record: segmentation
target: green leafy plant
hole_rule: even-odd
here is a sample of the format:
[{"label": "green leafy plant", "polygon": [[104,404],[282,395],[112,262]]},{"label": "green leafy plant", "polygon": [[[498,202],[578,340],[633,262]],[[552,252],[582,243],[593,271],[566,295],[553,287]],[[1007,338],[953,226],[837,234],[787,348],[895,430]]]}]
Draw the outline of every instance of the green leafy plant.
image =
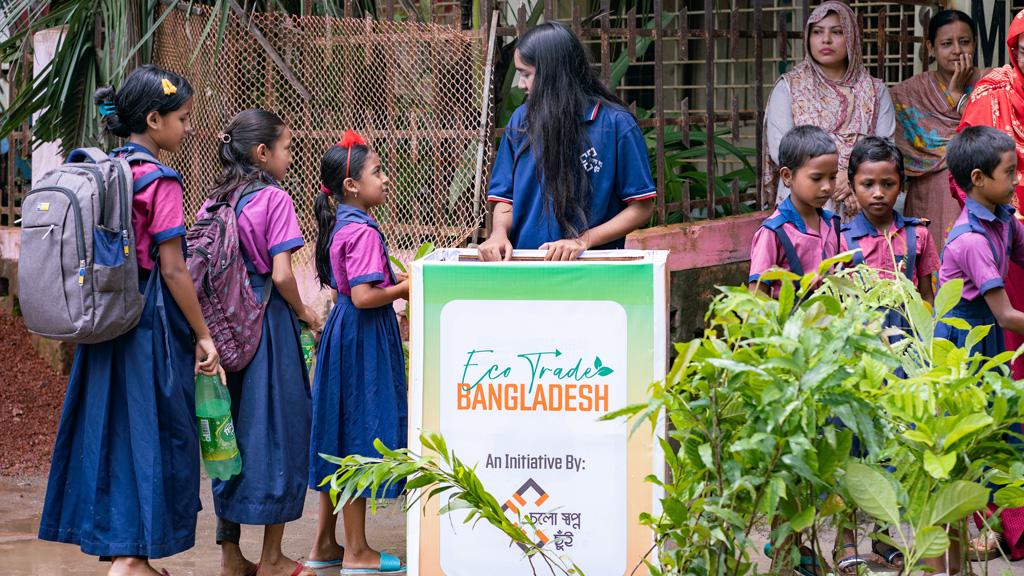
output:
[{"label": "green leafy plant", "polygon": [[[818,271],[802,278],[785,271],[768,272],[762,279],[783,283],[777,300],[741,288],[724,288],[708,312],[704,337],[676,345],[677,356],[666,379],[652,386],[649,401],[608,415],[656,423],[663,414],[671,428],[661,446],[670,473],[668,481],[648,478],[664,490],[661,515],[641,518],[657,535],[657,557],[647,561],[652,574],[755,574],[753,529],[770,525],[774,574],[799,562],[798,537],[818,557],[823,556],[819,536],[822,523],[851,527],[854,508],[860,508],[895,536],[881,532],[872,535],[901,549],[909,567],[921,559],[942,555],[950,545],[946,528],[987,505],[988,480],[1006,484],[995,496],[1002,506],[1020,503],[1020,453],[1001,442],[1011,423],[1021,419],[1024,389],[1007,376],[1005,364],[1013,353],[988,360],[933,337],[936,322],[959,323],[945,319],[936,321],[909,281],[883,279],[863,266],[824,276],[830,267],[851,256],[847,254],[824,262]],[[880,336],[885,306],[902,310],[910,320],[910,337],[894,344]],[[935,298],[940,318],[959,301],[961,285],[949,281]],[[851,456],[852,435],[856,434],[865,452]],[[978,341],[986,330],[978,328],[971,340]],[[907,372],[905,379],[893,373],[901,366]]]},{"label": "green leafy plant", "polygon": [[405,482],[404,489],[410,493],[405,505],[408,511],[425,497],[427,501],[442,495],[447,499],[438,511],[441,516],[460,510],[466,511],[464,524],[474,526],[482,521],[503,533],[523,550],[536,576],[534,561],[539,558],[553,574],[582,575],[582,571],[567,557],[554,555],[535,544],[522,527],[531,525],[530,517],[520,517],[517,522],[509,518],[498,502],[484,487],[475,472],[475,466],[467,466],[447,446],[442,435],[426,432],[419,436],[423,447],[434,453],[418,455],[406,449],[391,450],[377,439],[374,444],[382,458],[351,456],[343,458],[322,454],[322,458],[339,466],[336,472],[322,481],[321,486],[329,485],[331,496],[337,510],[365,491],[370,493],[371,510],[375,511],[377,506],[375,496],[397,483]]}]

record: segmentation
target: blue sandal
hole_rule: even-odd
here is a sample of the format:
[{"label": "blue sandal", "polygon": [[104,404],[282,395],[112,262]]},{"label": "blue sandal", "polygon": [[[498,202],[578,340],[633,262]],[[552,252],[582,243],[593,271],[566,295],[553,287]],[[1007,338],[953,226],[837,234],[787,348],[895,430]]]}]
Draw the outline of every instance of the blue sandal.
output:
[{"label": "blue sandal", "polygon": [[379,569],[365,568],[342,568],[340,572],[342,576],[355,575],[363,575],[392,574],[405,572],[406,568],[397,557],[382,551],[380,554]]},{"label": "blue sandal", "polygon": [[334,560],[305,560],[303,563],[306,568],[318,570],[336,567],[340,566],[344,560],[340,559],[336,559]]}]

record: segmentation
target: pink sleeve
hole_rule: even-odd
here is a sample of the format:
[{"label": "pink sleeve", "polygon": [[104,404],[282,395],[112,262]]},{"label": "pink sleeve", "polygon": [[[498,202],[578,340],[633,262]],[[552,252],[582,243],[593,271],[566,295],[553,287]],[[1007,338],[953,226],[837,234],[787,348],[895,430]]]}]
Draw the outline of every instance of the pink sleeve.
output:
[{"label": "pink sleeve", "polygon": [[301,247],[304,243],[297,219],[293,202],[290,196],[285,191],[274,188],[275,194],[267,209],[267,244],[270,257],[286,251],[293,251]]},{"label": "pink sleeve", "polygon": [[917,248],[918,252],[917,256],[916,270],[918,279],[923,279],[928,277],[939,270],[941,263],[929,230],[923,226],[915,226],[917,237]]},{"label": "pink sleeve", "polygon": [[183,202],[183,191],[179,182],[173,178],[165,177],[157,180],[149,186],[155,187],[152,192],[152,202],[150,222],[147,230],[152,237],[155,244],[160,244],[171,238],[185,235],[184,209]]},{"label": "pink sleeve", "polygon": [[748,279],[748,283],[756,282],[765,271],[777,265],[779,258],[779,252],[775,233],[771,230],[762,226],[756,232],[753,239],[751,247],[751,258],[750,273]]},{"label": "pink sleeve", "polygon": [[381,284],[385,279],[385,271],[382,267],[384,256],[383,246],[378,232],[366,224],[351,224],[346,227],[354,230],[345,239],[346,247],[344,251],[345,267],[350,288],[360,284]]},{"label": "pink sleeve", "polygon": [[947,256],[954,258],[954,262],[962,272],[965,280],[969,280],[977,289],[980,296],[993,289],[1005,286],[1004,281],[993,255],[989,242],[984,235],[977,233],[967,233],[957,238],[955,242],[949,244],[945,249]]}]

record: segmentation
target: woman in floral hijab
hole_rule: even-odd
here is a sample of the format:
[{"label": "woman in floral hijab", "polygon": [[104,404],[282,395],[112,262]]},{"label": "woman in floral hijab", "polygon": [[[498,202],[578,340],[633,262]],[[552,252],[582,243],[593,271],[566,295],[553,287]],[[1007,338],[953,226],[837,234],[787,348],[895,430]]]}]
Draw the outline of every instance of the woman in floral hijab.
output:
[{"label": "woman in floral hijab", "polygon": [[782,137],[795,126],[808,124],[820,127],[833,136],[839,151],[839,169],[833,202],[827,207],[834,210],[844,206],[843,216],[855,215],[859,210],[847,180],[846,169],[852,148],[862,136],[875,135],[891,139],[895,130],[895,113],[890,95],[881,81],[869,75],[862,61],[860,32],[854,12],[843,2],[829,0],[817,7],[809,17],[804,30],[805,59],[791,71],[782,76],[773,90],[766,109],[765,130],[769,151],[765,173],[768,184],[777,186],[776,204],[788,197],[789,191],[777,178],[778,147]]}]

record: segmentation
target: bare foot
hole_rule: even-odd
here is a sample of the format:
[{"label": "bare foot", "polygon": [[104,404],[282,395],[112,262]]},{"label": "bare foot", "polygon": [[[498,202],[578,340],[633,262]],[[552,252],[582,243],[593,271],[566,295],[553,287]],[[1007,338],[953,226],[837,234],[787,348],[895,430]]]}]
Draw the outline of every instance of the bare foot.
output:
[{"label": "bare foot", "polygon": [[238,545],[229,543],[223,543],[222,550],[220,572],[220,576],[249,576],[255,573],[256,565],[244,557]]},{"label": "bare foot", "polygon": [[117,557],[112,560],[111,566],[108,572],[108,576],[162,576],[161,573],[154,569],[149,563],[147,558],[129,557]]},{"label": "bare foot", "polygon": [[315,561],[329,561],[340,560],[345,557],[345,549],[337,543],[321,544],[315,543],[308,556],[308,560]]}]

